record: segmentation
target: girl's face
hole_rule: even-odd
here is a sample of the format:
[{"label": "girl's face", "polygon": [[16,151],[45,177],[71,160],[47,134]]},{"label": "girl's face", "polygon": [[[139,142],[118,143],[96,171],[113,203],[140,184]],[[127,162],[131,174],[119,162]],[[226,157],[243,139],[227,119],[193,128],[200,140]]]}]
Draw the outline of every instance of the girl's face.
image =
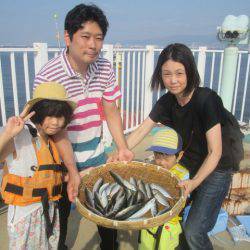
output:
[{"label": "girl's face", "polygon": [[65,119],[66,118],[62,117],[46,116],[42,124],[42,125],[39,126],[41,130],[42,130],[44,134],[49,135],[54,135],[60,131],[64,127],[65,123]]},{"label": "girl's face", "polygon": [[164,84],[168,91],[173,94],[177,96],[182,97],[185,89],[187,85],[187,78],[185,69],[184,65],[178,62],[176,62],[172,60],[167,60],[162,66],[162,79]]}]

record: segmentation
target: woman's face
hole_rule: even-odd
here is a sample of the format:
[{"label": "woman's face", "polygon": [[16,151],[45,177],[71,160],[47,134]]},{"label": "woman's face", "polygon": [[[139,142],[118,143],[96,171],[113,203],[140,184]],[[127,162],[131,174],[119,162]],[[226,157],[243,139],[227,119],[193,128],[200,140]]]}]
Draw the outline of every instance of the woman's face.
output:
[{"label": "woman's face", "polygon": [[177,96],[183,96],[184,91],[187,85],[187,78],[185,69],[184,65],[178,62],[176,62],[172,60],[167,60],[162,66],[162,78],[164,85],[168,90],[171,93]]}]

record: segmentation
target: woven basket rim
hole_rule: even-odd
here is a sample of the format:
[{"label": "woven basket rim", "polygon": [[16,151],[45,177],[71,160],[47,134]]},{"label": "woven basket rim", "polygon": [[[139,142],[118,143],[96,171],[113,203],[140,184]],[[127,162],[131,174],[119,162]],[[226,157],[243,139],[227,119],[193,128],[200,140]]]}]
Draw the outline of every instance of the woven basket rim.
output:
[{"label": "woven basket rim", "polygon": [[[151,217],[144,220],[132,221],[122,221],[110,219],[100,216],[94,213],[89,210],[83,205],[78,197],[76,199],[76,206],[80,214],[91,221],[99,225],[110,228],[118,229],[122,229],[137,230],[155,227],[163,224],[175,216],[180,212],[183,207],[185,203],[184,192],[184,188],[179,187],[181,194],[179,199],[169,211],[161,215],[155,217]],[[153,164],[145,163],[137,161],[132,161],[126,164],[130,167],[132,163],[140,164],[143,166],[149,165],[154,167],[156,171],[160,171],[164,172],[169,175],[173,178],[179,181],[179,178],[169,171],[157,165]],[[96,171],[101,168],[116,164],[114,163],[107,163],[99,166],[87,172],[83,177],[91,176],[91,172]],[[125,162],[117,162],[117,164],[125,164]],[[81,183],[80,187],[83,184]]]}]

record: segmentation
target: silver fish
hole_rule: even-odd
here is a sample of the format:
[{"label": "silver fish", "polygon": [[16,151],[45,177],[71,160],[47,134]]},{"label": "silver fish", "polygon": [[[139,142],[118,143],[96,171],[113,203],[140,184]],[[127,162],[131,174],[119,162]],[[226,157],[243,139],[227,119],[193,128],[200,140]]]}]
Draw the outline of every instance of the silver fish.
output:
[{"label": "silver fish", "polygon": [[102,206],[104,207],[102,208],[106,208],[108,204],[108,199],[105,189],[100,196]]},{"label": "silver fish", "polygon": [[154,218],[158,213],[158,209],[157,202],[155,201],[151,208],[151,213]]},{"label": "silver fish", "polygon": [[112,198],[114,194],[116,194],[121,188],[121,186],[119,184],[115,183],[115,185],[111,188],[110,195],[108,195]]},{"label": "silver fish", "polygon": [[86,202],[84,203],[87,208],[87,209],[96,214],[100,216],[103,216],[103,214],[99,211],[93,207],[92,207],[88,204]]},{"label": "silver fish", "polygon": [[125,192],[127,200],[131,198],[130,197],[132,196],[132,193],[130,189],[125,189]]},{"label": "silver fish", "polygon": [[135,204],[137,205],[133,205],[126,208],[122,210],[115,215],[115,219],[119,220],[123,220],[131,216],[132,215],[142,207],[142,204]]},{"label": "silver fish", "polygon": [[96,209],[98,205],[102,210],[103,212],[104,208],[104,207],[102,203],[101,198],[98,193],[99,192],[94,192],[94,198]]},{"label": "silver fish", "polygon": [[145,197],[143,193],[138,189],[137,191],[136,200],[137,203],[140,203],[145,201]]},{"label": "silver fish", "polygon": [[131,184],[131,183],[124,179],[123,179],[117,174],[111,171],[109,171],[111,176],[112,176],[115,181],[120,185],[125,188],[132,189],[130,190],[136,191],[136,187]]},{"label": "silver fish", "polygon": [[125,205],[126,201],[126,195],[123,194],[122,196],[117,196],[117,198],[113,208],[114,211],[118,211]]},{"label": "silver fish", "polygon": [[134,196],[136,195],[132,194],[131,195],[128,199],[127,197],[127,205],[128,207],[134,205],[133,202]]},{"label": "silver fish", "polygon": [[139,189],[144,195],[145,196],[147,196],[147,194],[144,182],[142,180],[138,180],[137,183],[137,185]]},{"label": "silver fish", "polygon": [[110,183],[104,183],[100,188],[98,192],[100,196],[101,194],[102,196],[102,192],[108,188],[109,184]]},{"label": "silver fish", "polygon": [[131,177],[130,176],[130,180],[129,180],[132,185],[136,187],[137,185],[135,178]]},{"label": "silver fish", "polygon": [[111,211],[106,214],[106,217],[110,218],[114,218],[112,217],[114,216],[123,208],[126,203],[126,197],[124,193],[123,196],[117,197],[116,201]]},{"label": "silver fish", "polygon": [[154,204],[155,202],[155,198],[153,198],[147,202],[143,207],[131,216],[128,218],[137,218],[142,216],[149,211]]},{"label": "silver fish", "polygon": [[99,190],[103,183],[103,179],[101,178],[99,178],[94,185],[93,188],[92,192],[94,193],[99,191]]},{"label": "silver fish", "polygon": [[145,185],[147,196],[149,199],[153,198],[153,193],[151,188],[149,184],[147,182]]},{"label": "silver fish", "polygon": [[112,189],[116,184],[117,183],[112,183],[108,185],[106,189],[107,196],[108,195],[110,195]]},{"label": "silver fish", "polygon": [[156,190],[154,192],[153,190],[154,196],[159,203],[166,207],[169,207],[169,204],[164,195],[160,192]]},{"label": "silver fish", "polygon": [[131,205],[135,205],[137,202],[138,191],[136,191],[132,196],[132,198]]},{"label": "silver fish", "polygon": [[85,195],[86,201],[90,206],[94,208],[95,206],[94,202],[94,198],[92,192],[86,187],[84,191],[85,191]]},{"label": "silver fish", "polygon": [[159,185],[154,183],[150,184],[151,187],[154,191],[154,189],[160,192],[167,198],[171,198],[172,199],[171,195],[166,191],[166,189]]}]

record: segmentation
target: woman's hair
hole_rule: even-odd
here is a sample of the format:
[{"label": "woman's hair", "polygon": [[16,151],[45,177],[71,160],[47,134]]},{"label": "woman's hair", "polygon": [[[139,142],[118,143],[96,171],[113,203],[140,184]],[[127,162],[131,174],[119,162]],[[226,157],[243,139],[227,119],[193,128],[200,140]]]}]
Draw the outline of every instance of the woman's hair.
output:
[{"label": "woman's hair", "polygon": [[150,85],[152,90],[160,88],[165,90],[165,86],[162,79],[162,67],[165,62],[169,60],[180,63],[184,66],[187,77],[187,85],[185,89],[184,94],[187,95],[194,89],[199,86],[200,82],[200,78],[192,52],[188,47],[183,44],[175,43],[176,44],[171,44],[164,48],[162,52],[160,53],[154,73],[153,73]]},{"label": "woman's hair", "polygon": [[103,37],[105,37],[109,24],[105,15],[102,10],[95,5],[94,4],[88,5],[82,4],[76,5],[73,9],[68,12],[65,19],[64,28],[68,33],[71,40],[72,40],[73,36],[73,34],[77,32],[78,30],[83,28],[84,23],[88,22],[89,21],[95,22],[98,24],[102,31],[103,35]]},{"label": "woman's hair", "polygon": [[49,116],[50,117],[64,117],[65,121],[64,127],[68,126],[67,125],[71,120],[73,113],[73,111],[71,107],[67,102],[63,101],[44,99],[40,101],[34,104],[35,105],[31,108],[30,112],[35,111],[35,114],[30,118],[33,123],[42,125],[43,121],[44,121],[45,117]]}]

